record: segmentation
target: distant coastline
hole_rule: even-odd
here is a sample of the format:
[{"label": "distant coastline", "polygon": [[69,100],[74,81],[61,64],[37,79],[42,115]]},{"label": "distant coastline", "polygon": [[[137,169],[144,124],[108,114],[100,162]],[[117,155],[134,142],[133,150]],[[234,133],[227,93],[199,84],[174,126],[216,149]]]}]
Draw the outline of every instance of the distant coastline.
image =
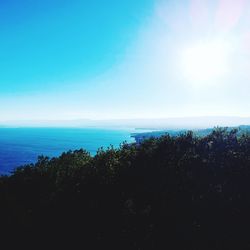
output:
[{"label": "distant coastline", "polygon": [[[213,128],[208,128],[206,129],[196,129],[192,130],[188,129],[176,129],[168,130],[170,129],[162,130],[158,130],[145,132],[139,133],[132,133],[131,136],[132,137],[135,139],[136,143],[140,143],[144,140],[151,138],[158,138],[164,135],[168,134],[172,136],[178,136],[188,131],[192,131],[196,136],[206,136],[212,132],[213,130]],[[229,131],[233,129],[237,129],[239,135],[243,133],[250,133],[250,126],[248,125],[239,125],[241,126],[232,127],[228,127]]]}]

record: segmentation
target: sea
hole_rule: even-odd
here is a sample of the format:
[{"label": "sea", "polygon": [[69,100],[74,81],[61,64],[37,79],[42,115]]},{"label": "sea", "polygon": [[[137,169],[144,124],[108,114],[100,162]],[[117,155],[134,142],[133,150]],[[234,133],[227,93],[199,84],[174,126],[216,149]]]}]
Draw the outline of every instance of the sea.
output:
[{"label": "sea", "polygon": [[0,175],[8,175],[17,167],[36,162],[38,156],[42,155],[50,157],[56,157],[62,154],[62,152],[71,150],[84,149],[88,151],[91,155],[95,155],[98,149],[102,147],[105,149],[112,145],[117,148],[121,143],[125,142],[130,143],[134,142],[134,138],[130,136],[135,131],[132,129],[108,129],[86,128],[0,128]]}]

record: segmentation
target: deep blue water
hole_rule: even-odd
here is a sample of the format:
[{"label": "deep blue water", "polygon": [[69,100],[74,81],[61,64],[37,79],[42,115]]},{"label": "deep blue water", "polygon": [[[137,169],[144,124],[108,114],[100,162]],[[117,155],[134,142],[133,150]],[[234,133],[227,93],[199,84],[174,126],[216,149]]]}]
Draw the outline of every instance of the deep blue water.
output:
[{"label": "deep blue water", "polygon": [[106,148],[111,145],[118,147],[123,141],[134,142],[134,139],[130,136],[133,131],[129,130],[93,129],[57,128],[0,128],[0,174],[7,174],[16,167],[30,163],[36,162],[38,156],[43,155],[51,157],[58,156],[65,151],[78,149],[82,148],[88,150],[93,156],[99,148],[102,147]]}]

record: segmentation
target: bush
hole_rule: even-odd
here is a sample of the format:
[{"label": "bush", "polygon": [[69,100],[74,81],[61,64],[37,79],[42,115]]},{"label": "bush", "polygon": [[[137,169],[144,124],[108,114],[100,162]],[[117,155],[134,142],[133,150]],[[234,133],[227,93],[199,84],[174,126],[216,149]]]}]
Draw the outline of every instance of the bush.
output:
[{"label": "bush", "polygon": [[70,151],[56,158],[39,157],[36,164],[17,168],[10,177],[4,176],[0,178],[0,185],[1,243],[5,239],[19,239],[19,244],[39,244],[43,243],[50,248],[54,242],[57,247],[67,244],[72,248],[78,244],[87,249],[250,249],[250,215],[250,136],[246,134],[237,135],[237,131],[218,128],[206,137],[195,137],[191,131],[178,136],[165,135],[159,138],[153,138],[143,141],[139,144],[124,144],[118,149],[111,147],[106,150],[100,149],[94,157],[84,150]]}]

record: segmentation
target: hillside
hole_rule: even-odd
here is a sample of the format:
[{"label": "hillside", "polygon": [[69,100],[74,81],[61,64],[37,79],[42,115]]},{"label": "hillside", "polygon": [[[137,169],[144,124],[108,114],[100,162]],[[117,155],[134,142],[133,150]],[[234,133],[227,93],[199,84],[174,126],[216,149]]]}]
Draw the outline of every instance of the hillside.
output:
[{"label": "hillside", "polygon": [[[153,138],[158,138],[167,134],[171,135],[172,136],[176,136],[180,135],[189,131],[188,129],[182,129],[184,128],[180,129],[169,129],[153,130],[149,132],[145,132],[133,133],[131,136],[135,139],[136,143],[141,143],[143,140]],[[242,126],[230,127],[226,128],[230,131],[231,130],[237,129],[237,135],[240,135],[246,133],[250,133],[250,126],[248,125],[240,125]],[[209,128],[205,129],[193,129],[192,132],[197,136],[206,136],[210,134],[213,130],[213,128]]]},{"label": "hillside", "polygon": [[216,249],[249,249],[250,243],[250,232],[249,228],[250,218],[250,136],[244,133],[238,134],[237,130],[230,130],[217,128],[205,137],[199,137],[190,132],[175,136],[166,135],[159,138],[153,138],[143,141],[139,144],[124,144],[118,149],[99,150],[94,157],[84,150],[70,151],[57,158],[40,157],[36,164],[18,168],[11,176],[1,176],[0,181],[0,187],[1,243],[35,248],[39,245],[49,249],[53,247],[66,247],[70,249],[93,249]]}]

